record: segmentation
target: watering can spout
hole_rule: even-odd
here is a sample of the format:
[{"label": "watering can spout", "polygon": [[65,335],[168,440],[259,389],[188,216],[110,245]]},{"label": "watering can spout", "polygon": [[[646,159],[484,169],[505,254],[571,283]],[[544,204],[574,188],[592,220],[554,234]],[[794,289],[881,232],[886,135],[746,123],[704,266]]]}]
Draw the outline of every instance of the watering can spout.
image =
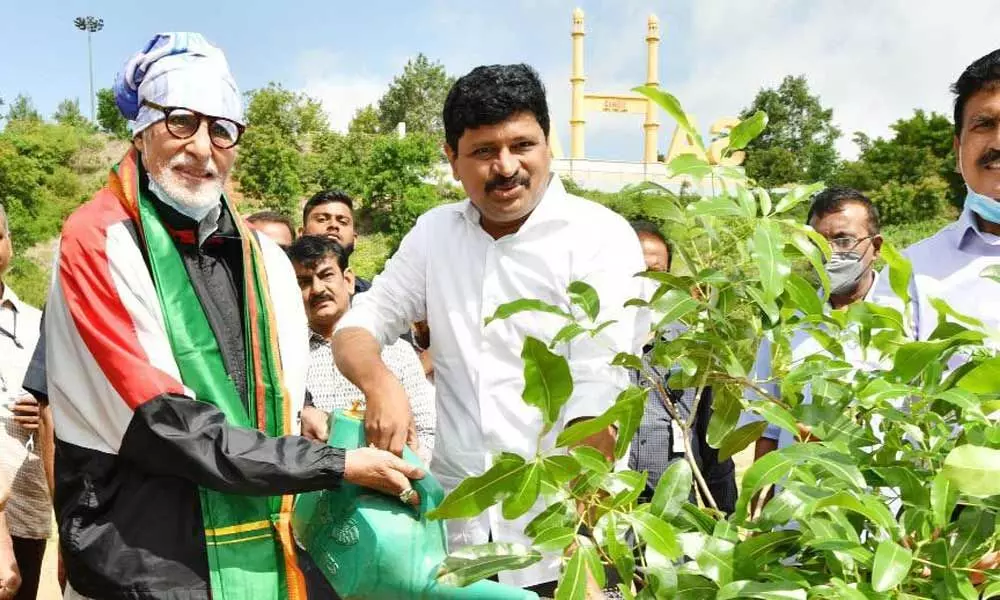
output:
[{"label": "watering can spout", "polygon": [[[415,508],[403,505],[399,500],[344,482],[337,489],[299,494],[293,513],[292,524],[296,537],[339,595],[344,599],[393,600],[408,598],[428,600],[537,600],[537,595],[522,589],[489,581],[481,581],[462,588],[437,582],[438,568],[447,555],[444,522],[427,519],[425,515],[443,500],[444,492],[439,483],[428,471],[424,478],[413,482],[414,489],[421,495],[421,507]],[[330,446],[352,450],[365,446],[362,415],[353,410],[332,415]],[[405,448],[403,459],[420,465],[417,456]]]}]

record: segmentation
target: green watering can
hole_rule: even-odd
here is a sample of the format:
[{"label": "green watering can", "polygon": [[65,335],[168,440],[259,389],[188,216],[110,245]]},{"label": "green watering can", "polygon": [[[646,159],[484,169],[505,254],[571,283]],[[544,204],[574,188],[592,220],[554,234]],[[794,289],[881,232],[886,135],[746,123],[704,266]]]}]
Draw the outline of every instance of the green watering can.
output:
[{"label": "green watering can", "polygon": [[[443,521],[429,520],[423,516],[443,501],[444,489],[425,467],[425,478],[412,482],[422,501],[419,508],[403,505],[400,500],[344,482],[338,489],[300,494],[293,510],[292,525],[296,536],[338,594],[344,599],[387,600],[417,599],[428,600],[537,600],[538,596],[532,592],[490,581],[481,581],[462,588],[436,582],[437,569],[446,555],[446,535]],[[331,446],[349,450],[366,446],[363,424],[357,411],[339,411],[331,417]],[[423,466],[417,457],[407,447],[402,457],[409,462]]]}]

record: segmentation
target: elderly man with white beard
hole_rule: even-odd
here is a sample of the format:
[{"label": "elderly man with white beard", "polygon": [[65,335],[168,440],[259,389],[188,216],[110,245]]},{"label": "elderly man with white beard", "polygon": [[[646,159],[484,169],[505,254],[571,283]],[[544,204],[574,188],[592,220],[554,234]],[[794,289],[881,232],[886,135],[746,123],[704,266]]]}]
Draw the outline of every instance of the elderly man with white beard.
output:
[{"label": "elderly man with white beard", "polygon": [[371,448],[342,451],[292,434],[304,399],[308,357],[307,322],[292,266],[276,244],[250,231],[222,192],[244,127],[241,97],[222,53],[196,33],[159,34],[126,64],[115,85],[117,106],[132,123],[133,147],[110,172],[107,185],[68,219],[63,230],[45,320],[48,397],[56,422],[56,510],[70,597],[110,598],[271,599],[306,597],[291,527],[292,494],[337,487],[344,479],[417,503],[410,481],[423,473],[388,452]]}]

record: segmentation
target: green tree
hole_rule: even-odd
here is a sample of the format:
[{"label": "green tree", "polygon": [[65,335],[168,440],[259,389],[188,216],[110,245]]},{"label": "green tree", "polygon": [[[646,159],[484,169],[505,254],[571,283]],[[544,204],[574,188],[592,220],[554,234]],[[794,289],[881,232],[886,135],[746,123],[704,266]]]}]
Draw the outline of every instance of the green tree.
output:
[{"label": "green tree", "polygon": [[833,124],[833,110],[823,107],[818,96],[811,95],[805,76],[786,76],[777,89],[761,89],[749,107],[741,111],[740,118],[746,119],[758,111],[764,111],[769,117],[768,127],[762,134],[747,145],[746,172],[763,187],[774,187],[796,182],[825,180],[833,173],[838,159],[835,144],[841,133]]},{"label": "green tree", "polygon": [[42,115],[36,110],[30,97],[20,93],[11,104],[7,115],[8,125],[13,122],[17,121],[24,122],[42,122]]},{"label": "green tree", "polygon": [[310,155],[315,140],[328,133],[328,122],[320,102],[305,95],[287,90],[272,82],[267,87],[249,92],[246,115],[248,128],[240,143],[240,150],[234,171],[242,192],[268,208],[291,214],[297,213],[299,201],[315,178],[316,163]]},{"label": "green tree", "polygon": [[438,62],[432,62],[422,53],[407,62],[402,73],[395,77],[388,90],[379,101],[378,106],[379,131],[387,133],[394,131],[399,122],[405,122],[407,132],[431,133],[441,138],[443,134],[442,112],[445,98],[455,80],[447,74],[443,66]]},{"label": "green tree", "polygon": [[955,172],[955,156],[952,144],[954,127],[946,116],[933,112],[928,114],[922,110],[916,110],[911,118],[897,120],[891,127],[894,133],[890,139],[877,138],[873,140],[858,131],[853,139],[861,151],[856,161],[843,161],[830,181],[867,192],[890,203],[880,207],[887,224],[917,221],[926,218],[926,213],[918,210],[910,213],[908,204],[893,205],[891,199],[904,197],[920,188],[926,192],[933,189],[939,195],[933,204],[942,208],[949,202],[960,207],[964,198],[964,184],[960,175]]},{"label": "green tree", "polygon": [[71,127],[84,128],[91,128],[90,122],[85,118],[80,110],[78,99],[64,99],[58,106],[53,118],[57,123]]},{"label": "green tree", "polygon": [[[378,111],[370,104],[357,110],[354,116],[348,126],[348,132],[352,134],[356,133],[361,134],[375,134],[379,133],[380,122],[379,121]],[[385,133],[391,133],[390,130]]]},{"label": "green tree", "polygon": [[97,121],[101,130],[119,139],[127,140],[131,137],[127,121],[118,108],[115,101],[113,89],[107,88],[102,88],[97,93]]}]

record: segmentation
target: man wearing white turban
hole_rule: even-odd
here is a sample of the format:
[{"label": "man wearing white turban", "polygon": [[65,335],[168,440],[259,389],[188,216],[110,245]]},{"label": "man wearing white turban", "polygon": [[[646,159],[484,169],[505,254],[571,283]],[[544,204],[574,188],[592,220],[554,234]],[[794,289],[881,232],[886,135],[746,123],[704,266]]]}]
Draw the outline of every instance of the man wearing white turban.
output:
[{"label": "man wearing white turban", "polygon": [[45,321],[48,396],[56,422],[56,510],[70,597],[276,600],[306,597],[290,527],[291,493],[334,488],[344,480],[417,502],[409,482],[423,473],[387,452],[370,448],[342,451],[292,434],[304,399],[304,379],[308,358],[307,323],[292,267],[276,244],[248,229],[222,191],[245,126],[240,95],[222,52],[194,33],[159,34],[126,64],[115,83],[116,102],[133,127],[133,146],[110,173],[107,185],[70,217],[64,225]]}]

